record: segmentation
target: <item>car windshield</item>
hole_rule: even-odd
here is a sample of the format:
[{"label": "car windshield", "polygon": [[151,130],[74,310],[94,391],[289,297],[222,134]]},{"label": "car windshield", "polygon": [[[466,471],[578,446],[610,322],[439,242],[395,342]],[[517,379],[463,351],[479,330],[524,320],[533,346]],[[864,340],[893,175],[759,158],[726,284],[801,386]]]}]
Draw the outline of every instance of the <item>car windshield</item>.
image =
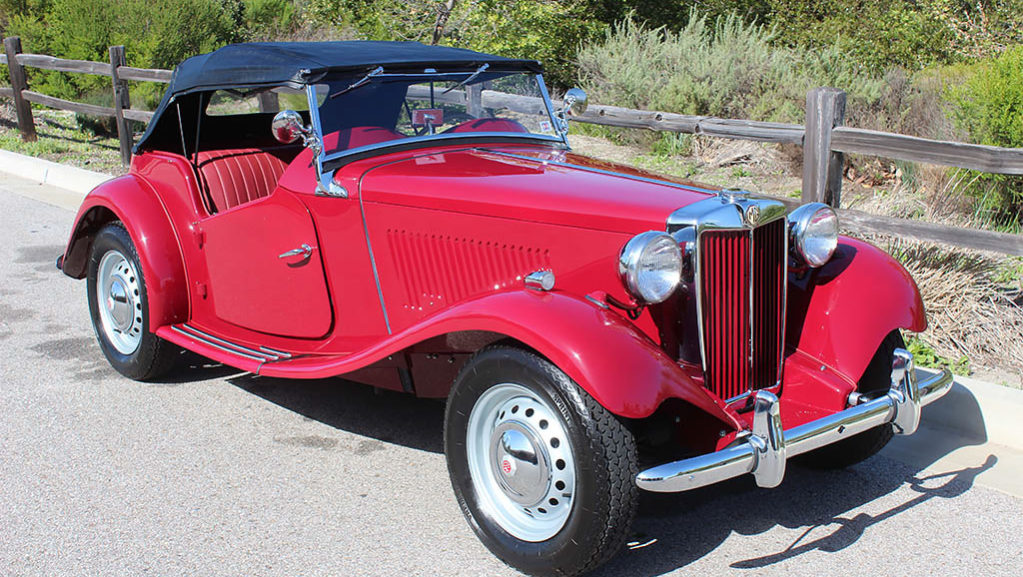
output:
[{"label": "car windshield", "polygon": [[495,73],[477,69],[465,72],[434,74],[367,74],[321,81],[315,88],[318,102],[319,131],[323,138],[325,155],[329,157],[365,147],[416,139],[453,139],[487,133],[526,137],[559,138],[540,78],[532,73]]}]

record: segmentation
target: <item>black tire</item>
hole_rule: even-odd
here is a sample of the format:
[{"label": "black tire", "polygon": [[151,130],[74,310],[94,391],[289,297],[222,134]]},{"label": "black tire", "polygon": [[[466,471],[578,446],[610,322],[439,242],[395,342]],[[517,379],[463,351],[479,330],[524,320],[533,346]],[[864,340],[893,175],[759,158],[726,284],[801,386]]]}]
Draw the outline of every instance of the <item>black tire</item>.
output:
[{"label": "black tire", "polygon": [[[151,332],[146,284],[135,246],[121,222],[113,222],[104,226],[95,237],[91,246],[87,275],[88,302],[94,330],[101,349],[111,365],[121,374],[129,378],[142,381],[155,379],[165,374],[172,368],[179,351],[178,347],[158,337]],[[123,343],[115,344],[113,334],[104,324],[104,314],[101,310],[99,282],[100,264],[107,254],[123,257],[127,277],[134,283],[129,307],[133,312],[129,329],[138,341],[134,348]]]},{"label": "black tire", "polygon": [[[461,371],[449,396],[445,418],[444,444],[450,476],[456,498],[470,526],[487,548],[511,567],[533,575],[576,575],[590,571],[608,560],[619,550],[630,533],[638,502],[638,491],[633,480],[638,471],[635,440],[629,430],[553,364],[534,353],[516,347],[494,346],[480,350]],[[470,470],[467,438],[473,409],[509,385],[528,389],[530,401],[544,402],[561,421],[555,424],[565,433],[574,463],[574,489],[563,513],[565,521],[555,534],[542,540],[524,540],[510,533],[497,517],[487,511],[485,487],[476,483]],[[552,469],[547,486],[560,474]]]},{"label": "black tire", "polygon": [[[886,424],[805,454],[798,460],[802,465],[817,469],[841,469],[858,463],[874,455],[884,448],[893,436],[893,425]],[[892,332],[883,340],[858,383],[857,391],[869,397],[875,397],[890,389],[893,354],[896,348],[906,348],[901,333],[897,330]]]}]

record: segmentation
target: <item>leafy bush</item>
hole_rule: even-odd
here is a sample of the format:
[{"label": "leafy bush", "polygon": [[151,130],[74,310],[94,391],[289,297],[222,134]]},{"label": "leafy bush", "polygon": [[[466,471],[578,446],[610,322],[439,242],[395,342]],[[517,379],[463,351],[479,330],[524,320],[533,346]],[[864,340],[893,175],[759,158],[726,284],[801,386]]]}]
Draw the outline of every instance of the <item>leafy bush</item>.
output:
[{"label": "leafy bush", "polygon": [[453,2],[442,0],[310,0],[306,5],[306,14],[315,21],[329,23],[338,28],[356,29],[360,38],[383,40],[407,40],[461,47],[512,57],[537,59],[543,62],[548,72],[547,81],[557,86],[567,86],[574,78],[573,56],[580,42],[596,38],[606,25],[595,16],[594,5],[603,4],[599,0],[572,2],[557,0],[538,0],[515,2],[484,0]]},{"label": "leafy bush", "polygon": [[601,43],[582,46],[578,55],[580,83],[591,92],[594,101],[635,108],[654,109],[687,114],[792,122],[803,120],[806,92],[814,86],[839,86],[847,91],[850,108],[876,101],[879,97],[884,83],[846,59],[838,48],[804,51],[774,46],[775,29],[756,24],[747,24],[734,13],[712,20],[694,13],[678,33],[662,28],[648,28],[630,17],[611,28]]},{"label": "leafy bush", "polygon": [[288,35],[297,26],[298,16],[294,0],[243,0],[243,16],[246,39],[251,40],[273,41]]},{"label": "leafy bush", "polygon": [[[214,49],[226,43],[240,39],[243,7],[239,0],[53,0],[13,15],[6,34],[22,36],[24,51],[49,54],[65,58],[99,61],[109,60],[108,47],[112,45],[125,45],[129,65],[151,68],[172,68],[184,58]],[[31,70],[30,85],[37,90],[60,98],[75,99],[84,94],[94,93],[109,85],[109,79],[87,75]],[[131,95],[153,105],[162,93],[162,86],[147,84]]]},{"label": "leafy bush", "polygon": [[[948,88],[947,96],[954,106],[954,117],[960,126],[969,132],[971,140],[978,143],[1004,147],[1018,148],[1023,147],[1023,46],[1017,46],[992,59],[967,67],[960,67],[964,81]],[[975,193],[983,196],[989,208],[997,212],[1010,221],[1018,221],[1020,212],[1023,207],[1023,178],[1001,175],[983,175],[980,181],[987,185]]]},{"label": "leafy bush", "polygon": [[[103,116],[95,116],[82,113],[75,113],[75,121],[79,129],[94,136],[117,136],[117,126],[115,117]],[[105,89],[83,96],[80,101],[88,104],[92,104],[100,106],[110,107],[113,98],[111,86]]]}]

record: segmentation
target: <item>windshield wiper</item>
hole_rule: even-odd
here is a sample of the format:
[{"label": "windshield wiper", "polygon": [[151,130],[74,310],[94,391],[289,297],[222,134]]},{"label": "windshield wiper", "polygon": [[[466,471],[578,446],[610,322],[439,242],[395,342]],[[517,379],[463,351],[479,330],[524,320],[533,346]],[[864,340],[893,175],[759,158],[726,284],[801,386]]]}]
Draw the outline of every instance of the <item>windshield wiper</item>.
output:
[{"label": "windshield wiper", "polygon": [[488,69],[490,64],[484,62],[475,72],[469,76],[464,80],[458,84],[449,88],[442,92],[442,95],[446,94],[451,91],[460,88],[464,86],[476,78],[482,73]]},{"label": "windshield wiper", "polygon": [[375,77],[383,74],[384,70],[382,66],[379,66],[364,76],[364,77],[345,88],[333,94],[328,98],[332,99],[364,85],[370,82]]}]

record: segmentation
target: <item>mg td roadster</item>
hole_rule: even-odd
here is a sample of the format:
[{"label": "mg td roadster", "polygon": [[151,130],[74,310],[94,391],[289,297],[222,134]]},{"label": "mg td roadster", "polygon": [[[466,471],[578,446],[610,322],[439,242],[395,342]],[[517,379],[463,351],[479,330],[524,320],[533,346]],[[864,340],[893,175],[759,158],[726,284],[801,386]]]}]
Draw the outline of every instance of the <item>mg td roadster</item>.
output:
[{"label": "mg td roadster", "polygon": [[671,180],[571,153],[566,120],[585,110],[585,94],[574,88],[557,105],[547,94],[540,63],[412,42],[235,44],[181,63],[132,158],[130,173],[95,188],[82,203],[58,268],[73,278],[86,279],[89,309],[101,350],[115,369],[132,380],[156,379],[171,369],[182,348],[259,376],[300,379],[337,377],[428,398],[447,398],[443,444],[455,497],[472,530],[497,557],[526,573],[569,575],[590,571],[613,556],[630,533],[640,490],[678,493],[750,473],[761,488],[781,484],[790,457],[821,467],[842,467],[872,456],[895,435],[915,432],[923,405],[943,395],[952,382],[948,371],[919,381],[899,330],[924,331],[924,307],[911,275],[885,252],[840,234],[835,211],[820,203],[789,210],[778,200]]}]

